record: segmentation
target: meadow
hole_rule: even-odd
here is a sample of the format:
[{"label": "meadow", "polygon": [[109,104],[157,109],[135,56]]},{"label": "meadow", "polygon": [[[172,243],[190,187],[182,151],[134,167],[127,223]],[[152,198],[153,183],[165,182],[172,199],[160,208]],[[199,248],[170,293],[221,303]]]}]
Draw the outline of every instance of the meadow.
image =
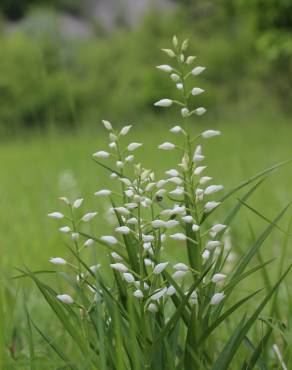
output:
[{"label": "meadow", "polygon": [[[18,274],[15,268],[26,266],[33,270],[51,270],[48,261],[50,257],[63,255],[64,251],[63,239],[56,229],[56,224],[47,218],[48,213],[60,208],[59,196],[69,195],[75,198],[84,197],[86,206],[93,210],[99,211],[100,215],[92,222],[90,229],[93,233],[110,232],[112,226],[102,213],[110,205],[100,198],[93,197],[93,193],[111,183],[108,172],[98,167],[90,156],[98,149],[107,147],[104,138],[104,129],[101,123],[97,123],[91,129],[71,132],[65,132],[55,130],[44,135],[30,134],[11,141],[3,141],[0,148],[1,170],[0,197],[2,214],[0,223],[1,245],[1,266],[3,287],[2,294],[4,311],[6,315],[4,341],[11,345],[15,345],[15,352],[23,369],[30,368],[26,361],[28,349],[23,299],[27,302],[32,316],[44,328],[54,333],[54,318],[31,282],[10,279]],[[263,116],[243,118],[231,117],[220,119],[213,123],[211,118],[201,118],[199,124],[194,123],[191,131],[195,134],[207,128],[221,129],[223,135],[215,140],[211,139],[203,146],[208,158],[208,171],[213,174],[216,182],[224,184],[226,191],[247,178],[268,167],[291,158],[291,144],[292,130],[288,117]],[[253,239],[253,233],[258,234],[291,199],[292,170],[289,163],[266,179],[259,190],[248,200],[248,204],[268,219],[264,220],[246,207],[242,208],[237,220],[231,228],[231,234],[236,243],[233,247],[236,254],[244,251]],[[146,168],[155,167],[158,174],[163,177],[164,172],[177,157],[176,152],[158,152],[157,147],[162,141],[174,140],[168,129],[178,121],[175,114],[165,119],[150,117],[141,124],[134,125],[128,137],[143,142],[143,147],[137,151],[137,160],[141,160]],[[263,261],[276,256],[279,262],[286,236],[282,229],[287,230],[291,215],[290,210],[280,224],[281,230],[275,230],[263,246],[261,250]],[[43,369],[51,369],[52,361],[46,366],[46,359],[48,349],[39,336],[35,334],[37,346],[37,356]],[[243,287],[245,293],[265,285],[259,272],[248,279],[248,284]],[[97,246],[94,257],[99,262],[106,263],[106,249]],[[229,204],[235,204],[239,195],[235,194],[218,214],[218,219],[225,214]],[[170,258],[180,257],[181,251],[173,246],[166,251]],[[278,268],[277,260],[269,268],[269,278],[273,281]],[[288,247],[285,265],[291,261],[292,253]],[[283,284],[289,286],[290,276]],[[73,350],[68,343],[69,353]],[[285,294],[283,301],[287,303]],[[288,314],[284,307],[284,315]]]}]

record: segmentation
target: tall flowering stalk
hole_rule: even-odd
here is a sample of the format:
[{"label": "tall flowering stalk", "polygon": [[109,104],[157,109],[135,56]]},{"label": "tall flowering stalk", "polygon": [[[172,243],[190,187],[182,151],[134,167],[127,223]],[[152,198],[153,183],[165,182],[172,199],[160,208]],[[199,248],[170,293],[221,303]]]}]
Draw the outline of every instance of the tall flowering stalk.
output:
[{"label": "tall flowering stalk", "polygon": [[[247,277],[266,267],[271,261],[248,268],[252,259],[286,210],[282,211],[255,242],[240,256],[235,256],[230,237],[229,226],[241,207],[262,182],[261,178],[281,165],[274,166],[260,173],[218,198],[223,189],[222,185],[215,184],[207,172],[201,141],[220,135],[220,131],[209,129],[192,137],[194,116],[200,116],[207,112],[205,108],[196,106],[196,96],[205,92],[197,84],[198,77],[206,68],[194,65],[195,57],[186,55],[188,44],[187,40],[181,43],[174,36],[172,49],[163,49],[172,62],[157,67],[172,79],[180,95],[179,99],[164,98],[153,104],[158,107],[178,106],[182,124],[170,129],[171,134],[182,138],[181,143],[164,142],[157,148],[162,151],[177,150],[179,163],[165,172],[165,178],[157,179],[153,170],[147,169],[135,161],[135,153],[143,144],[139,142],[124,143],[125,139],[132,126],[125,126],[118,132],[109,121],[104,120],[103,124],[109,136],[108,150],[100,150],[93,154],[94,161],[110,172],[110,177],[118,184],[112,189],[97,189],[95,196],[104,198],[110,205],[109,214],[116,219],[112,232],[104,233],[100,229],[95,236],[88,233],[84,225],[100,215],[94,210],[86,213],[80,211],[83,206],[83,199],[71,200],[65,197],[60,198],[67,208],[66,212],[53,211],[49,216],[61,222],[59,231],[68,235],[69,260],[59,257],[52,257],[49,262],[67,270],[58,275],[64,278],[69,287],[64,291],[56,291],[41,282],[37,275],[27,270],[22,271],[33,279],[65,328],[76,348],[73,360],[54,344],[53,349],[69,368],[76,369],[86,358],[87,368],[98,369],[149,369],[154,370],[241,369],[253,369],[259,360],[271,363],[271,356],[263,350],[269,343],[273,327],[266,322],[266,332],[253,338],[252,349],[242,357],[237,355],[242,349],[242,342],[248,339],[250,328],[256,325],[260,314],[288,272],[281,273],[277,282],[258,303],[249,316],[238,310],[261,291],[256,291],[235,301],[233,297],[235,288]],[[228,197],[253,182],[257,182],[229,212],[221,222],[210,222],[210,216]],[[109,265],[101,266],[97,261],[92,265],[87,263],[89,250],[104,246],[109,258]],[[178,261],[170,261],[165,249],[180,248],[182,258]],[[34,324],[38,332],[49,342],[48,337]],[[271,313],[271,317],[278,306],[275,301]],[[101,252],[97,249],[97,257]]]}]

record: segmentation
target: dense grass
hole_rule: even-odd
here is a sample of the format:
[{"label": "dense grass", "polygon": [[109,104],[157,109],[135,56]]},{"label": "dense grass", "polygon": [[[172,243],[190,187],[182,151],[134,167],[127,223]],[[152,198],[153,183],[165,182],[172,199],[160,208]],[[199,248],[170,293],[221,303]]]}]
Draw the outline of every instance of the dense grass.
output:
[{"label": "dense grass", "polygon": [[[17,291],[18,283],[6,279],[15,274],[14,267],[26,265],[32,269],[49,268],[48,261],[49,257],[63,254],[64,249],[61,236],[57,233],[55,224],[46,218],[47,213],[61,208],[57,197],[71,192],[74,197],[83,196],[89,206],[102,212],[105,204],[93,197],[93,192],[105,187],[110,180],[107,172],[102,170],[90,159],[93,152],[105,146],[103,127],[99,125],[90,132],[78,132],[62,134],[57,132],[42,136],[33,136],[11,142],[2,143],[0,150],[1,162],[1,175],[0,194],[2,215],[0,222],[1,248],[1,268],[5,275],[5,285],[11,293],[11,302],[7,301],[7,305],[15,303],[13,296]],[[199,127],[194,127],[194,131],[200,132],[205,126],[222,130],[224,135],[219,139],[207,141],[205,146],[211,173],[215,175],[216,181],[225,185],[226,189],[261,170],[283,160],[291,158],[291,140],[292,128],[287,119],[276,123],[271,119],[241,119],[236,121],[231,119],[210,127],[209,123],[201,123]],[[168,125],[163,122],[155,122],[151,119],[142,126],[137,126],[131,133],[136,140],[140,140],[145,144],[137,155],[146,167],[155,163],[158,174],[169,168],[169,164],[176,157],[176,153],[158,152],[157,145],[165,140],[173,141],[173,136],[168,131]],[[249,204],[271,219],[282,209],[291,198],[291,189],[292,173],[289,164],[264,182],[260,191],[249,200]],[[236,235],[235,250],[244,250],[252,238],[250,232],[250,226],[255,230],[262,228],[266,223],[245,208],[241,213],[240,219],[232,233]],[[279,246],[283,243],[284,234],[276,230],[262,248],[264,259],[281,254]],[[42,327],[49,327],[51,317],[47,310],[42,310],[40,297],[33,291],[29,291],[33,316],[42,321]],[[9,337],[24,315],[22,304],[17,305],[7,321],[7,334]],[[60,182],[60,177],[68,170],[72,171],[76,179],[76,186],[65,189]],[[106,218],[102,223],[96,220],[91,225],[97,234],[96,225],[104,231],[108,227]],[[289,214],[280,226],[287,229]],[[256,286],[259,281],[250,279],[250,286]],[[168,250],[170,255],[179,254],[179,251]],[[20,294],[18,302],[23,301]],[[288,252],[290,258],[292,253]]]}]

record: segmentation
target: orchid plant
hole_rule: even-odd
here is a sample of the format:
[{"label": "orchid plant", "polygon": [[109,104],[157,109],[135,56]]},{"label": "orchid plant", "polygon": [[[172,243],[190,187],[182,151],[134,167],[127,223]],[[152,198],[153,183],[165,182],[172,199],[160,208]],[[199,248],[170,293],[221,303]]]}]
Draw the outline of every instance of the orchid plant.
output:
[{"label": "orchid plant", "polygon": [[[158,146],[159,151],[177,151],[178,164],[166,169],[164,179],[157,179],[153,169],[145,169],[142,164],[136,162],[134,153],[143,145],[139,142],[123,143],[132,126],[128,125],[119,130],[115,129],[109,121],[104,120],[103,125],[109,137],[109,146],[107,150],[100,150],[93,154],[94,161],[108,172],[115,183],[112,189],[97,189],[95,196],[104,198],[110,206],[109,212],[116,219],[111,233],[91,235],[83,227],[99,214],[93,211],[80,215],[83,199],[72,200],[65,197],[60,198],[66,211],[49,213],[49,217],[60,221],[60,232],[68,235],[69,258],[51,257],[50,262],[65,271],[56,273],[65,279],[68,288],[64,291],[56,291],[42,282],[37,274],[23,269],[25,275],[32,278],[62,324],[75,349],[73,357],[67,354],[58,343],[50,338],[33,322],[35,328],[68,369],[135,370],[196,370],[210,369],[214,370],[268,368],[277,361],[285,362],[281,356],[281,344],[276,345],[278,359],[266,349],[273,337],[273,319],[280,319],[275,299],[271,307],[269,319],[261,320],[262,332],[256,336],[251,336],[251,328],[259,325],[261,313],[290,269],[281,272],[275,285],[270,287],[265,293],[260,289],[236,299],[238,287],[248,276],[266,268],[271,261],[267,261],[251,266],[252,259],[286,210],[282,211],[267,227],[258,239],[240,255],[235,255],[231,244],[230,225],[237,213],[262,182],[262,178],[282,165],[276,165],[258,174],[222,195],[224,187],[215,183],[207,170],[207,163],[202,147],[202,141],[221,135],[221,131],[209,129],[192,136],[194,118],[206,113],[205,107],[196,107],[196,96],[204,93],[203,89],[197,86],[197,80],[206,68],[194,65],[196,57],[187,55],[188,39],[180,43],[175,36],[172,41],[172,49],[162,49],[173,63],[160,65],[156,68],[169,76],[179,93],[180,99],[163,98],[154,104],[158,108],[178,107],[181,123],[170,129],[173,143],[167,141]],[[220,222],[211,222],[213,215],[232,194],[254,183]],[[88,264],[88,250],[103,245],[108,256],[108,265]],[[181,259],[173,261],[165,251],[177,246],[181,252]],[[251,308],[245,304],[256,299],[257,305]],[[243,350],[244,343],[248,344],[247,349]]]}]

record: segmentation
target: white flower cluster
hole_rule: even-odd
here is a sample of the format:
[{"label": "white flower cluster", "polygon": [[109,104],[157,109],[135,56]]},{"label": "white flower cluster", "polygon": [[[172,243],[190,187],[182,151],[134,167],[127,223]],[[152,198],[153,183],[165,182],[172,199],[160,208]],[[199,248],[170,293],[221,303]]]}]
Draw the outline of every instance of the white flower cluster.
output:
[{"label": "white flower cluster", "polygon": [[[164,52],[177,63],[175,67],[166,64],[160,65],[156,68],[170,75],[181,95],[181,100],[165,98],[153,104],[159,107],[168,107],[175,105],[180,106],[182,123],[175,126],[169,131],[173,134],[182,134],[183,146],[166,141],[159,145],[158,149],[167,151],[177,149],[180,163],[165,171],[165,177],[158,180],[152,170],[146,169],[139,163],[135,163],[134,152],[144,144],[137,142],[123,143],[125,137],[131,129],[131,125],[124,126],[120,131],[116,131],[108,120],[103,120],[103,124],[108,133],[109,139],[108,149],[100,150],[93,154],[94,161],[111,170],[110,177],[120,183],[120,191],[99,188],[94,195],[98,197],[107,197],[112,204],[109,212],[116,217],[117,222],[111,234],[85,237],[85,233],[81,232],[82,225],[90,221],[96,216],[98,212],[89,212],[76,219],[75,211],[81,207],[83,200],[79,199],[72,202],[65,198],[60,198],[70,209],[70,217],[58,212],[49,213],[50,217],[71,223],[60,227],[61,233],[70,234],[79,254],[81,249],[99,243],[109,248],[110,268],[121,277],[127,288],[144,308],[152,313],[156,313],[168,302],[172,302],[172,295],[189,296],[189,304],[200,304],[204,291],[211,283],[222,288],[209,297],[209,305],[218,305],[225,297],[223,284],[228,276],[211,268],[211,275],[204,278],[199,288],[191,292],[192,283],[206,270],[211,267],[214,259],[226,252],[221,238],[227,229],[227,225],[217,223],[207,226],[205,220],[220,205],[220,201],[211,198],[223,189],[222,185],[212,184],[213,178],[205,174],[207,167],[202,147],[197,141],[221,135],[219,130],[206,130],[192,139],[189,124],[192,115],[202,116],[207,110],[203,107],[190,108],[190,99],[204,93],[204,89],[197,86],[187,89],[187,80],[198,76],[206,69],[201,66],[192,67],[195,57],[185,55],[187,41],[180,45],[175,37],[173,41],[174,50],[164,48]],[[184,253],[187,248],[188,263],[173,263],[164,260],[164,251],[166,244],[171,248],[179,248]],[[65,265],[76,270],[75,266],[70,264],[61,257],[53,257],[50,262],[57,265]],[[62,303],[73,304],[73,299],[66,294],[56,296]],[[88,274],[78,271],[78,280],[88,278]],[[80,246],[80,238],[85,239]],[[86,280],[86,284],[90,287],[90,283]]]}]

